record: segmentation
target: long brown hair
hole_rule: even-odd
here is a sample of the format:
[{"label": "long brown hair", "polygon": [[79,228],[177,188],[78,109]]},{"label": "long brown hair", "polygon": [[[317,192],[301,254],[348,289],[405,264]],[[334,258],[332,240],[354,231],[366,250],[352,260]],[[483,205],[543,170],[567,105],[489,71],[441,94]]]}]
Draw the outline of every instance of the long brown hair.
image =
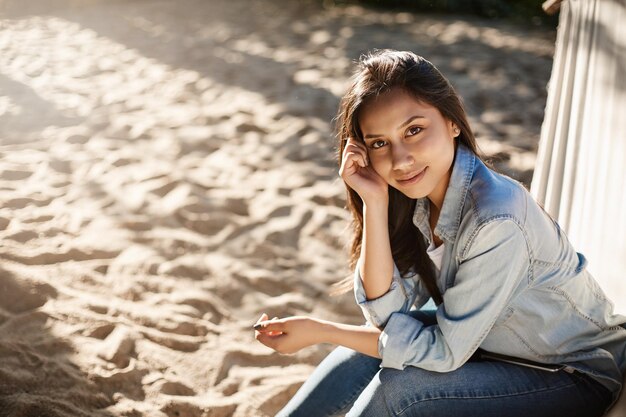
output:
[{"label": "long brown hair", "polygon": [[[337,116],[338,161],[341,166],[344,149],[349,138],[354,138],[363,142],[362,132],[358,123],[359,110],[373,98],[395,88],[401,88],[419,101],[436,107],[444,118],[454,123],[461,131],[457,139],[480,157],[474,135],[469,125],[461,99],[448,81],[431,62],[411,52],[388,50],[376,50],[361,57],[350,88],[341,100]],[[392,256],[400,272],[404,277],[412,269],[417,273],[437,305],[444,301],[437,285],[434,267],[426,252],[426,243],[421,233],[412,221],[416,200],[410,198],[389,185],[388,223]],[[350,268],[355,269],[360,255],[363,232],[363,202],[359,195],[346,184],[347,192],[347,207],[352,215],[353,236],[350,251]],[[334,294],[346,292],[353,288],[353,277],[348,277],[334,285]]]}]

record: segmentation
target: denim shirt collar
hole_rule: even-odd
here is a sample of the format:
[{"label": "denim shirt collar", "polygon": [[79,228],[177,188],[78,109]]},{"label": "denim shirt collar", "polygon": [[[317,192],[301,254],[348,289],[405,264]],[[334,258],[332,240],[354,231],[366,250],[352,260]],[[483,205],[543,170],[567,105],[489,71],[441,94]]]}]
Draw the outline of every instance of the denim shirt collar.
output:
[{"label": "denim shirt collar", "polygon": [[[438,221],[435,228],[434,233],[438,236],[446,243],[455,242],[462,215],[463,208],[473,175],[477,158],[474,153],[463,144],[459,143],[456,150],[451,177],[446,192]],[[430,204],[427,197],[417,199],[413,217],[413,222],[416,226],[426,238],[427,241],[430,245],[431,235],[429,222],[430,208]]]}]

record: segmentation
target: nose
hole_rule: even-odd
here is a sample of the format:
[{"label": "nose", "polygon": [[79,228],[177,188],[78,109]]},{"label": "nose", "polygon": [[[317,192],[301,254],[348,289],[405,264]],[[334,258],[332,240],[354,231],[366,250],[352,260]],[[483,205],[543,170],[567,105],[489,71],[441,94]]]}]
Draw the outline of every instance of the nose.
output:
[{"label": "nose", "polygon": [[393,170],[401,171],[405,171],[413,166],[415,162],[415,160],[407,148],[401,143],[392,146],[392,166]]}]

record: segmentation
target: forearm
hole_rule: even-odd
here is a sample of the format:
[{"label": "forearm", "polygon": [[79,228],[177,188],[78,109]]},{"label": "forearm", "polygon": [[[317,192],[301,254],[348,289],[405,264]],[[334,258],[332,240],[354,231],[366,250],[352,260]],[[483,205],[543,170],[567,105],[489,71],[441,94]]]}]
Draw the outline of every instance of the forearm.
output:
[{"label": "forearm", "polygon": [[389,290],[393,274],[393,262],[388,227],[388,210],[386,201],[380,201],[376,204],[364,205],[364,222],[361,254],[358,265],[360,269],[361,277],[367,298],[369,300],[377,298],[383,295]]},{"label": "forearm", "polygon": [[380,358],[378,351],[378,339],[381,331],[374,327],[357,326],[321,320],[321,330],[320,335],[323,342],[343,346],[372,357]]}]

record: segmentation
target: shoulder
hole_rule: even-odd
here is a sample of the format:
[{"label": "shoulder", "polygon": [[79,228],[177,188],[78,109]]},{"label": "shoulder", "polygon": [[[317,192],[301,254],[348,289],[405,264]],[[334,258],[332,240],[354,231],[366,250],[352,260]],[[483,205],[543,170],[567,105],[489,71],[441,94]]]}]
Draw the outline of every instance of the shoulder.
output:
[{"label": "shoulder", "polygon": [[532,200],[529,193],[522,184],[509,177],[495,172],[486,167],[483,163],[479,161],[471,181],[463,210],[463,214],[457,237],[459,254],[461,258],[467,256],[470,248],[487,251],[491,248],[505,244],[510,247],[514,246],[525,252],[528,240],[526,234],[525,227],[527,212]]},{"label": "shoulder", "polygon": [[527,213],[530,195],[524,186],[517,181],[505,175],[494,172],[480,161],[477,165],[469,187],[466,204],[467,206],[465,212],[472,215],[477,226],[498,219],[514,221],[520,225],[524,223]]}]

